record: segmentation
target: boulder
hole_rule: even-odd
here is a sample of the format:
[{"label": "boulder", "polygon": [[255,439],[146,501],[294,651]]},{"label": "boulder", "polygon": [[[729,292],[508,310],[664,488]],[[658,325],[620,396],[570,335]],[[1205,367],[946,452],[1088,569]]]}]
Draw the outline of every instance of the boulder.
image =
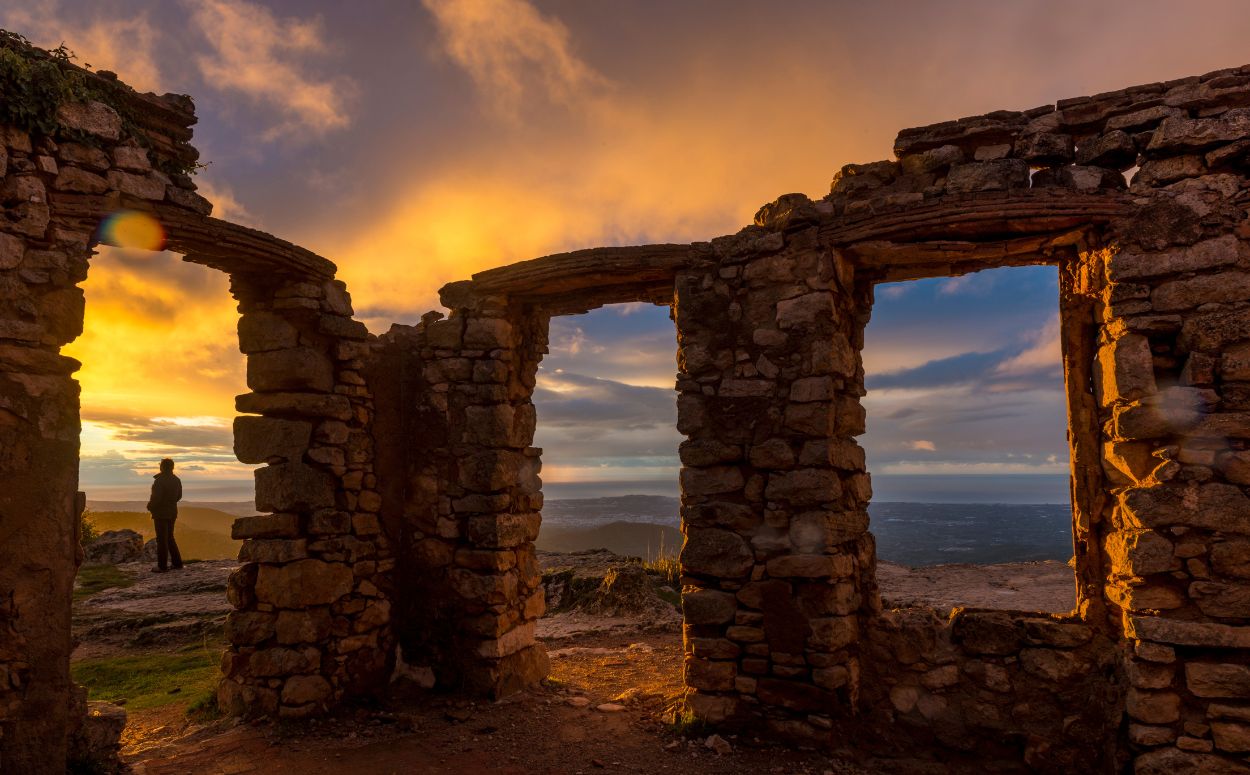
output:
[{"label": "boulder", "polygon": [[133,530],[124,529],[113,531],[106,531],[85,547],[85,563],[93,565],[113,565],[141,560],[144,554],[144,544],[142,536]]}]

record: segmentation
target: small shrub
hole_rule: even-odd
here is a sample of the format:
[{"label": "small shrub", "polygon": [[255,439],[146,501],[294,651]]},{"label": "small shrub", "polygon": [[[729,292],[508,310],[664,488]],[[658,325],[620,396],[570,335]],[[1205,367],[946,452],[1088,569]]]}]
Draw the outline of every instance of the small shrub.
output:
[{"label": "small shrub", "polygon": [[80,516],[80,543],[84,548],[98,538],[100,534],[93,517],[94,516],[90,509],[85,509]]},{"label": "small shrub", "polygon": [[709,733],[710,727],[704,720],[696,718],[691,710],[678,705],[674,710],[668,725],[671,732],[679,736],[688,737],[703,737]]}]

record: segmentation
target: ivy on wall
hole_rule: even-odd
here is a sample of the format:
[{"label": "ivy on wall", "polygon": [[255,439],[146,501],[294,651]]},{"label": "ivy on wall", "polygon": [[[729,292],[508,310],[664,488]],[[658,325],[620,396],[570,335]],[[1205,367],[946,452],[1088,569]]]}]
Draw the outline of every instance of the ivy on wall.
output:
[{"label": "ivy on wall", "polygon": [[[70,102],[100,101],[116,110],[122,119],[122,131],[149,149],[152,144],[138,122],[126,94],[131,88],[121,83],[99,78],[72,64],[75,54],[63,45],[53,49],[41,49],[20,34],[0,29],[0,125],[10,125],[35,135],[58,137],[92,145],[100,144],[95,137],[63,127],[57,114],[60,105]],[[193,174],[203,165],[162,158],[157,161],[163,171],[173,174]]]}]

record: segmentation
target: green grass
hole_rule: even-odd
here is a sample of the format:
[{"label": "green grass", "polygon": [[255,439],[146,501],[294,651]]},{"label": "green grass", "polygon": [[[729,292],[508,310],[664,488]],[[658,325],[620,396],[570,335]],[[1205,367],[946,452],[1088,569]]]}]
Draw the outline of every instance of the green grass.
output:
[{"label": "green grass", "polygon": [[135,583],[133,578],[111,565],[101,565],[97,566],[81,566],[77,574],[77,583],[72,597],[76,601],[88,598],[104,590],[112,588],[122,588],[131,586]]},{"label": "green grass", "polygon": [[75,681],[86,686],[91,699],[115,702],[124,699],[127,709],[140,710],[183,702],[189,703],[200,712],[209,712],[211,701],[207,698],[214,690],[219,678],[217,660],[205,645],[196,644],[173,653],[141,654],[110,658],[86,660],[73,664],[71,669]]},{"label": "green grass", "polygon": [[668,723],[669,731],[679,736],[688,737],[700,737],[709,733],[712,729],[705,721],[696,718],[690,710],[678,707]]}]

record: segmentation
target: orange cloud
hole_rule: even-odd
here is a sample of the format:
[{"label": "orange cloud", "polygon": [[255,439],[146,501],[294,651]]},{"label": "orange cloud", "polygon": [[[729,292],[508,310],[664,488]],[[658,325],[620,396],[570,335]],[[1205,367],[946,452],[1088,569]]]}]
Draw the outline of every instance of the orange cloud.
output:
[{"label": "orange cloud", "polygon": [[61,7],[59,0],[28,0],[0,10],[0,27],[24,33],[34,44],[47,48],[54,48],[64,44],[76,53],[78,63],[116,72],[122,80],[141,91],[160,91],[161,73],[154,56],[154,46],[158,34],[144,12],[124,19],[96,10],[84,13],[78,9],[68,10]]},{"label": "orange cloud", "polygon": [[212,52],[197,58],[198,66],[207,83],[214,88],[239,92],[257,102],[275,106],[283,115],[282,122],[265,133],[266,140],[301,132],[321,133],[346,128],[351,122],[346,103],[355,86],[348,79],[319,77],[305,72],[301,60],[308,55],[322,55],[330,51],[319,19],[278,18],[264,6],[240,0],[205,0],[194,6],[192,21],[210,44]]}]

